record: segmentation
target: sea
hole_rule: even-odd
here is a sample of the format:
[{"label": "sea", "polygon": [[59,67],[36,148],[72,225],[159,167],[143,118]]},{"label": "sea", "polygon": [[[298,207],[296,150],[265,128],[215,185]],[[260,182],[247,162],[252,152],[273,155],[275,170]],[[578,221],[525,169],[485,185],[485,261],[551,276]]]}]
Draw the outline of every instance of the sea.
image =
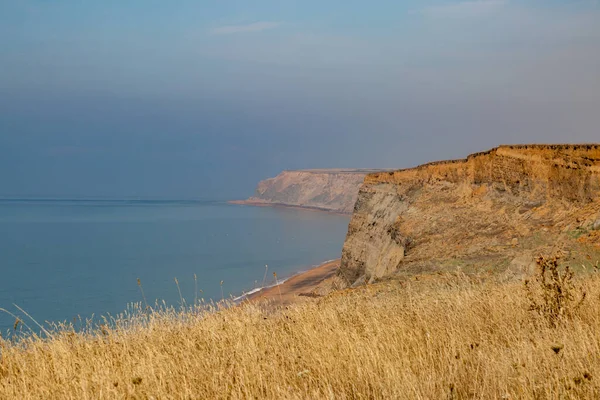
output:
[{"label": "sea", "polygon": [[101,320],[101,316],[116,315],[132,304],[143,302],[142,290],[148,304],[163,303],[177,307],[203,298],[205,302],[237,298],[250,291],[279,282],[297,273],[329,260],[339,257],[349,221],[347,216],[297,209],[233,205],[222,201],[105,200],[4,199],[0,203],[0,309],[0,332],[6,334],[13,330],[17,317],[35,327],[32,318],[45,327],[50,322]]}]

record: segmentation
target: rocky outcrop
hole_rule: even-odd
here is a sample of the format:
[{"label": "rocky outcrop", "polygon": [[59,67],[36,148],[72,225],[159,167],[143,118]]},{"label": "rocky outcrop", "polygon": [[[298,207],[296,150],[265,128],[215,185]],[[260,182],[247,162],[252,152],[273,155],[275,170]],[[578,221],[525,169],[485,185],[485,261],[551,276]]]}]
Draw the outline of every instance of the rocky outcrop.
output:
[{"label": "rocky outcrop", "polygon": [[584,145],[525,145],[501,146],[486,152],[474,154],[463,160],[436,162],[405,170],[369,174],[359,192],[343,249],[339,274],[349,283],[372,281],[392,274],[431,271],[456,267],[476,271],[492,270],[525,271],[536,253],[549,248],[575,248],[586,245],[585,252],[600,248],[599,235],[593,229],[600,214],[600,144]]},{"label": "rocky outcrop", "polygon": [[277,176],[260,182],[253,197],[243,201],[236,201],[235,204],[266,205],[277,205],[298,207],[323,210],[344,213],[351,213],[357,197],[359,189],[368,173],[376,170],[342,169],[322,169],[320,170],[308,170],[284,171]]}]

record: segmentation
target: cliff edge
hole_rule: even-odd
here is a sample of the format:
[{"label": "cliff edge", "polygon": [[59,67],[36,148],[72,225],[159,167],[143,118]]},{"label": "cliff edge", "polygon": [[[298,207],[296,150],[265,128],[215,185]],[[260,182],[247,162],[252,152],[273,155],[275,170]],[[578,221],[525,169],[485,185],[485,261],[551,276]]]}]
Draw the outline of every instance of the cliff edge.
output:
[{"label": "cliff edge", "polygon": [[531,272],[534,256],[545,250],[567,249],[573,262],[600,248],[600,144],[581,145],[506,145],[459,160],[436,162],[405,170],[368,174],[359,192],[343,249],[341,265],[338,273],[349,285],[373,281],[394,274],[412,274],[459,268],[464,271],[489,272],[504,272],[517,275]]},{"label": "cliff edge", "polygon": [[254,196],[246,200],[232,202],[236,204],[261,205],[273,205],[288,206],[322,210],[350,214],[352,211],[357,198],[359,189],[368,173],[377,170],[353,169],[317,169],[308,170],[284,171],[275,177],[259,182]]}]

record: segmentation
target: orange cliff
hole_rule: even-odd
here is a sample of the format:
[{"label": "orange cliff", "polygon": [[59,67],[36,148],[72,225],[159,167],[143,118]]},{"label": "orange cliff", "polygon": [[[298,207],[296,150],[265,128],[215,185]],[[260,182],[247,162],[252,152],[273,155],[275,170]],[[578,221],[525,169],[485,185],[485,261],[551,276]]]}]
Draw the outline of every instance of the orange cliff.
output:
[{"label": "orange cliff", "polygon": [[574,248],[587,242],[586,252],[598,249],[598,233],[600,213],[600,144],[578,145],[506,145],[459,160],[435,162],[414,168],[390,172],[380,172],[367,175],[359,193],[343,250],[339,273],[349,284],[372,281],[398,273],[417,273],[457,267],[475,272],[485,270],[517,275],[527,272],[536,253],[551,248]]}]

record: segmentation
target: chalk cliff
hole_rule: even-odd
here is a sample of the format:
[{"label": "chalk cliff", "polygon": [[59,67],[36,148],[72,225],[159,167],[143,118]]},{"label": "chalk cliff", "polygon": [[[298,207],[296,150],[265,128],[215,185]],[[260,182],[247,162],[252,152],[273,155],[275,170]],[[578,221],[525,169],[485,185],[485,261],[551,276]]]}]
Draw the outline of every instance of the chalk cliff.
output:
[{"label": "chalk cliff", "polygon": [[560,248],[571,250],[571,258],[582,257],[586,252],[600,250],[600,166],[600,144],[584,145],[508,145],[472,155],[462,160],[436,162],[405,170],[368,174],[360,189],[344,246],[339,274],[350,284],[373,281],[393,274],[430,272],[450,268],[483,272],[527,273],[531,269],[534,256],[540,251]]},{"label": "chalk cliff", "polygon": [[359,188],[362,184],[366,174],[376,170],[350,169],[321,169],[319,170],[307,170],[285,171],[273,178],[261,181],[258,185],[254,196],[246,200],[233,202],[239,204],[262,205],[282,205],[323,210],[344,213],[351,213],[357,197]]}]

